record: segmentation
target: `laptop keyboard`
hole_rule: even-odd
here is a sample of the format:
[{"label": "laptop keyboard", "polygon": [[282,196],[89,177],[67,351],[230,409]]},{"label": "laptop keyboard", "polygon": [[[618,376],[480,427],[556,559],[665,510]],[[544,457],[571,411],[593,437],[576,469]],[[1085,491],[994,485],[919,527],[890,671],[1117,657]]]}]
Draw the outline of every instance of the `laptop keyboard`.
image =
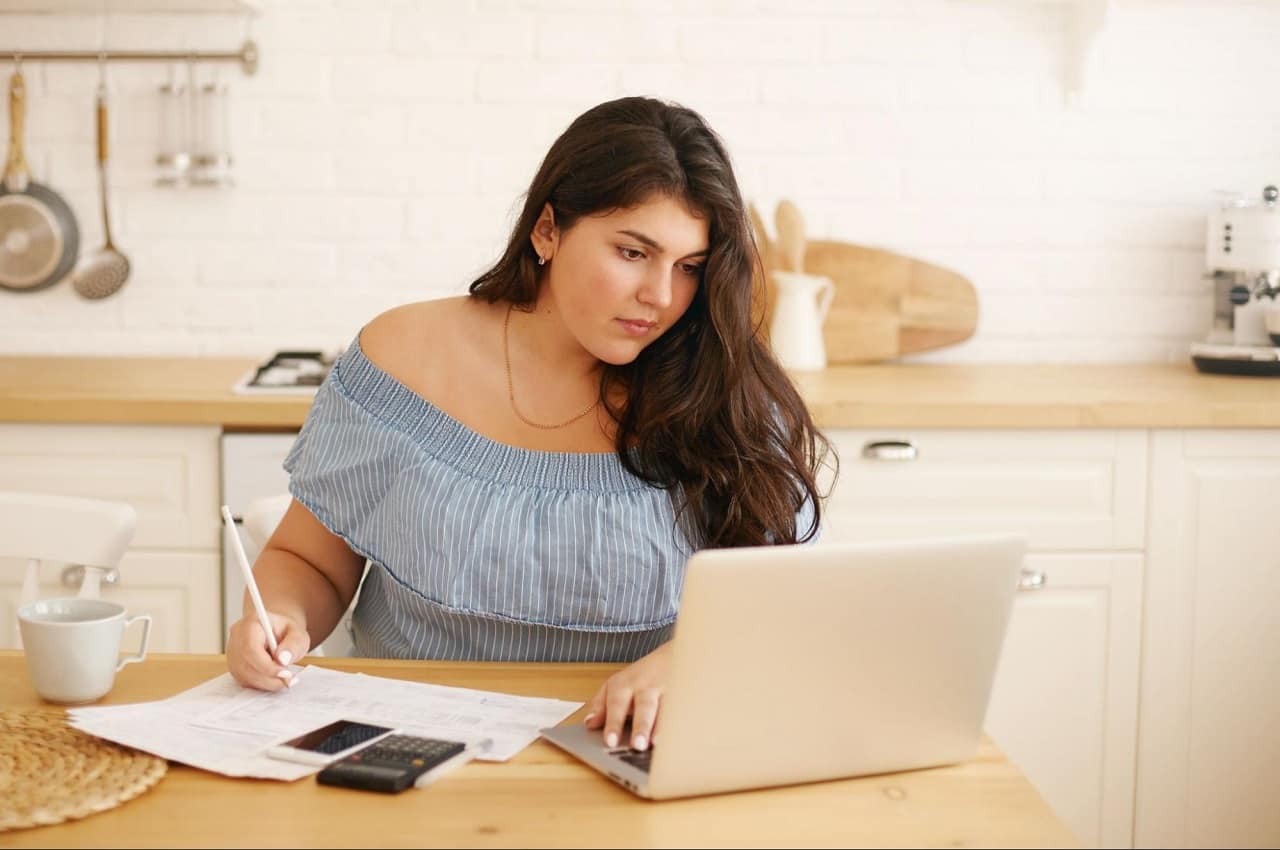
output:
[{"label": "laptop keyboard", "polygon": [[614,755],[625,762],[644,772],[649,772],[653,753],[653,748],[651,747],[643,751],[639,751],[634,749],[622,749],[613,751]]}]

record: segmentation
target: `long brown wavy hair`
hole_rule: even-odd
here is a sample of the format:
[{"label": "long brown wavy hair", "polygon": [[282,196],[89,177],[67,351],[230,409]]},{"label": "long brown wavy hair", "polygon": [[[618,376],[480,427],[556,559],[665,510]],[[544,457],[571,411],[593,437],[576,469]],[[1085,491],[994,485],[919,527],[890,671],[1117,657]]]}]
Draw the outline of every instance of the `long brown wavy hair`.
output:
[{"label": "long brown wavy hair", "polygon": [[[526,193],[523,209],[501,259],[469,286],[471,295],[491,303],[505,301],[529,309],[536,301],[541,278],[530,236],[545,205],[550,202],[557,226],[566,232],[581,217],[639,206],[657,195],[672,198],[709,222],[710,250],[694,300],[679,321],[627,365],[603,367],[601,397],[608,400],[619,387],[626,402],[605,405],[617,425],[616,450],[625,467],[643,480],[668,490],[692,545],[711,548],[804,542],[816,536],[822,513],[816,479],[819,466],[831,453],[798,393],[764,343],[751,309],[755,283],[764,278],[760,258],[725,145],[699,114],[689,108],[646,97],[627,97],[597,105],[574,120],[552,145]],[[797,517],[806,500],[812,502],[812,523],[800,530]]]}]

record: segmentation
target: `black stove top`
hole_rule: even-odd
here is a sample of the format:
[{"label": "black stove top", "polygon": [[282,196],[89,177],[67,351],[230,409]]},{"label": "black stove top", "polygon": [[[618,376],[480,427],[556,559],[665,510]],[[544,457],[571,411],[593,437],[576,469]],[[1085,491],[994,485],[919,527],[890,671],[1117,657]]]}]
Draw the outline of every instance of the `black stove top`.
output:
[{"label": "black stove top", "polygon": [[316,350],[283,350],[277,352],[242,378],[234,387],[235,392],[252,393],[314,393],[327,376],[337,355]]}]

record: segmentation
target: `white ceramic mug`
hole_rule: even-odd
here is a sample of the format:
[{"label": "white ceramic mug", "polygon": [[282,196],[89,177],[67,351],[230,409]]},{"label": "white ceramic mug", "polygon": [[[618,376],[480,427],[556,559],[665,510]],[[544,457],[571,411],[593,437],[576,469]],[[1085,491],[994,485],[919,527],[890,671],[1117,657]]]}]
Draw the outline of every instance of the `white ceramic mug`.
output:
[{"label": "white ceramic mug", "polygon": [[[76,597],[39,600],[20,607],[18,615],[24,651],[30,676],[37,693],[46,700],[59,703],[82,703],[97,700],[109,692],[114,683],[115,674],[127,664],[145,660],[151,620],[149,615],[127,616],[123,605],[103,600]],[[144,623],[138,654],[120,658],[120,648],[123,631],[136,620]]]}]

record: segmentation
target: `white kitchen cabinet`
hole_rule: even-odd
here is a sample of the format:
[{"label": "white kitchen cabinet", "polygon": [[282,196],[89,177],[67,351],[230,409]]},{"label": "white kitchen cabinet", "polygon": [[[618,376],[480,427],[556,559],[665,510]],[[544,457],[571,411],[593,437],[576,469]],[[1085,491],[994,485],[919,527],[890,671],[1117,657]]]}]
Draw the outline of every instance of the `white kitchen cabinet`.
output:
[{"label": "white kitchen cabinet", "polygon": [[841,468],[837,486],[826,502],[822,538],[827,542],[989,532],[1016,532],[1026,535],[1033,550],[1139,550],[1144,547],[1147,440],[1146,431],[1027,430],[929,431],[870,431],[835,429],[827,432],[839,452]]},{"label": "white kitchen cabinet", "polygon": [[[154,652],[221,652],[220,646],[210,646],[210,637],[221,638],[220,560],[216,553],[134,550],[127,552],[118,568],[119,580],[113,584],[104,583],[100,589],[102,599],[120,603],[131,613],[147,613],[153,617],[148,650]],[[16,648],[17,623],[16,614],[22,581],[21,563],[17,562],[0,572],[0,648]],[[78,573],[66,564],[42,564],[38,593],[40,598],[74,595],[78,589]],[[135,626],[124,636],[123,649],[131,651],[136,647],[141,631]]]},{"label": "white kitchen cabinet", "polygon": [[[151,650],[177,652],[221,652],[221,579],[218,512],[218,428],[198,427],[0,424],[0,488],[126,501],[138,512],[137,534],[119,568],[118,583],[102,586],[103,597],[121,602],[133,613],[147,613],[153,617]],[[0,648],[16,646],[15,617],[24,567],[23,561],[0,559]],[[64,565],[47,564],[42,571],[40,593],[43,597],[73,594],[76,586],[63,584]]]},{"label": "white kitchen cabinet", "polygon": [[1277,846],[1280,842],[1280,809],[1275,802],[1280,783],[1280,564],[1280,431],[1272,430],[1155,431],[1152,455],[1152,514],[1145,607],[1135,837],[1137,845],[1166,847]]},{"label": "white kitchen cabinet", "polygon": [[1043,588],[1017,594],[987,715],[986,731],[1023,771],[1072,831],[1088,846],[1128,847],[1132,838],[1143,560],[1139,554],[1030,554],[1026,566],[1046,575]]},{"label": "white kitchen cabinet", "polygon": [[987,730],[1079,838],[1089,846],[1131,846],[1146,515],[1148,436],[1145,430],[1072,430],[870,431],[835,429],[828,432],[841,458],[840,476],[824,507],[822,543],[994,532],[1020,532],[1029,540],[1028,568],[1045,573],[1046,587],[1018,594],[988,712]]}]

